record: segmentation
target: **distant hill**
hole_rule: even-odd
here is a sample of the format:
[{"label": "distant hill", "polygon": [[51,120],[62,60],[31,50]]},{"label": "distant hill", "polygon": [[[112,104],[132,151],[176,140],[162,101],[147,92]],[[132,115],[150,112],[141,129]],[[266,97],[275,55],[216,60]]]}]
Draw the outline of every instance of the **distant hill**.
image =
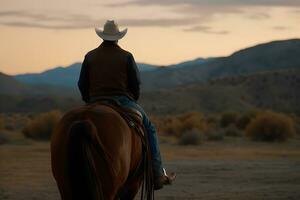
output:
[{"label": "distant hill", "polygon": [[75,88],[66,88],[62,86],[58,86],[60,87],[44,84],[39,84],[35,85],[27,84],[17,80],[12,76],[10,76],[0,72],[0,95],[19,96],[53,96],[72,97],[79,96],[78,90],[77,92]]},{"label": "distant hill", "polygon": [[213,58],[197,58],[193,60],[182,62],[180,63],[167,66],[168,67],[174,69],[178,68],[182,68],[196,65],[201,65],[206,63],[215,59],[216,58],[211,57]]},{"label": "distant hill", "polygon": [[137,63],[137,65],[140,71],[143,72],[156,70],[159,66],[149,64],[141,63]]},{"label": "distant hill", "polygon": [[178,88],[166,89],[155,91],[144,92],[140,102],[149,113],[160,115],[180,113],[190,111],[213,112],[236,111],[243,111],[257,109],[269,109],[277,111],[285,112],[300,113],[300,69],[295,70],[286,70],[271,72],[262,72],[254,74],[240,76],[219,78],[205,83],[200,82],[177,87]]},{"label": "distant hill", "polygon": [[[196,82],[173,88],[148,91],[143,91],[139,102],[149,114],[161,115],[174,114],[191,111],[200,111],[205,113],[231,111],[244,111],[256,109],[270,109],[283,112],[300,113],[300,69],[294,69],[292,70],[282,70],[256,73],[249,75],[244,75],[229,77],[224,77],[210,80],[207,82]],[[75,106],[83,104],[78,94],[73,93],[73,95],[65,96],[69,92],[66,88],[43,86],[39,88],[26,86],[21,86],[19,90],[14,89],[17,93],[2,93],[0,95],[0,112],[41,112],[56,109],[67,110]],[[4,75],[4,79],[8,79],[10,84],[11,78]],[[0,83],[3,83],[3,76],[0,76]],[[6,90],[11,88],[9,84]]]},{"label": "distant hill", "polygon": [[143,88],[147,90],[151,90],[159,88],[168,88],[193,83],[193,82],[204,81],[221,77],[245,75],[260,72],[287,69],[293,69],[300,68],[300,39],[290,39],[292,40],[275,41],[258,45],[238,51],[227,57],[223,57],[215,58],[210,61],[200,64],[195,63],[183,68],[165,68],[149,72],[142,73]]},{"label": "distant hill", "polygon": [[37,112],[48,111],[54,109],[69,109],[77,105],[81,104],[81,102],[78,91],[74,89],[68,88],[51,86],[47,85],[28,85],[24,83],[17,81],[14,77],[4,74],[0,72],[0,112]]},{"label": "distant hill", "polygon": [[0,72],[0,95],[6,94],[9,95],[25,94],[30,91],[30,87],[29,87],[18,81],[13,77]]},{"label": "distant hill", "polygon": [[[47,70],[41,73],[33,73],[16,75],[15,78],[21,82],[33,85],[44,84],[55,86],[74,87],[76,87],[81,67],[81,63],[75,63],[67,67],[58,67],[53,69]],[[158,68],[158,66],[141,63],[137,64],[141,72],[147,72],[152,71]]]}]

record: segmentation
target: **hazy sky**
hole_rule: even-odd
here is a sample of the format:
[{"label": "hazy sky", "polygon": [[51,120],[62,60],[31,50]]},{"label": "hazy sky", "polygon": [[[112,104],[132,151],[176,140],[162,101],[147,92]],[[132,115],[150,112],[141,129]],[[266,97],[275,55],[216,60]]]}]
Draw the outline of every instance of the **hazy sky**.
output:
[{"label": "hazy sky", "polygon": [[102,27],[104,22],[108,19],[115,19],[119,24],[121,29],[125,28],[129,29],[125,38],[120,41],[120,45],[133,53],[137,61],[153,64],[166,65],[200,57],[225,56],[237,50],[256,44],[273,40],[293,38],[300,38],[300,0],[163,0],[119,0],[115,1],[100,0],[0,0],[0,71],[10,74],[29,72],[39,72],[57,66],[65,66],[82,60],[86,52],[100,45],[101,39],[95,34],[94,27]]}]

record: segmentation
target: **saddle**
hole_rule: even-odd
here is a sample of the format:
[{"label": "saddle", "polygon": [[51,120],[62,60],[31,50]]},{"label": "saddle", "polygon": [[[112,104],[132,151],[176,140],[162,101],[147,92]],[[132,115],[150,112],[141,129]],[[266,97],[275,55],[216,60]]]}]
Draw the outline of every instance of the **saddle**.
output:
[{"label": "saddle", "polygon": [[118,112],[123,118],[127,123],[129,127],[134,128],[140,130],[137,132],[140,132],[143,137],[145,136],[145,132],[143,124],[143,117],[141,112],[133,108],[125,107],[120,104],[117,100],[111,98],[105,97],[101,98],[100,98],[89,104],[90,105],[98,104],[107,106]]}]

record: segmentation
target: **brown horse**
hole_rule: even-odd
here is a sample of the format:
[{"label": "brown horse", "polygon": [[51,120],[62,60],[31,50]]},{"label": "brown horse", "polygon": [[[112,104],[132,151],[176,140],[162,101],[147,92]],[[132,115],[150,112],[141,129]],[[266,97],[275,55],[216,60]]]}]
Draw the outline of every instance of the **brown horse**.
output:
[{"label": "brown horse", "polygon": [[[141,139],[118,112],[106,105],[94,104],[95,105],[84,106],[70,111],[64,115],[55,129],[51,139],[51,151],[52,171],[60,192],[62,200],[107,200],[124,199],[128,200],[132,199],[136,196],[145,176],[142,168],[141,173],[137,173],[143,164],[142,147]],[[146,195],[147,199],[152,199],[153,190],[146,188]]]}]

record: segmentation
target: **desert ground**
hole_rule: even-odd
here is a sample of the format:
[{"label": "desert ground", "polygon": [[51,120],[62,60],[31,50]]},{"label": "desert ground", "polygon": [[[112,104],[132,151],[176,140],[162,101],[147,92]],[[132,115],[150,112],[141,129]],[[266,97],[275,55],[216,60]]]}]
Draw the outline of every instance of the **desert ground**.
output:
[{"label": "desert ground", "polygon": [[[176,171],[178,175],[175,183],[171,186],[167,186],[162,190],[155,192],[155,199],[168,200],[175,200],[179,199],[188,200],[218,200],[222,199],[227,200],[282,200],[287,199],[292,200],[296,200],[300,199],[300,139],[293,139],[283,143],[272,143],[254,142],[242,137],[228,137],[223,141],[214,141],[206,142],[197,146],[181,146],[176,144],[165,138],[161,140],[161,148],[166,168],[170,171]],[[49,146],[49,142],[37,142],[29,140],[0,145],[0,200],[55,200],[60,198],[58,192],[56,185],[51,173]]]}]

